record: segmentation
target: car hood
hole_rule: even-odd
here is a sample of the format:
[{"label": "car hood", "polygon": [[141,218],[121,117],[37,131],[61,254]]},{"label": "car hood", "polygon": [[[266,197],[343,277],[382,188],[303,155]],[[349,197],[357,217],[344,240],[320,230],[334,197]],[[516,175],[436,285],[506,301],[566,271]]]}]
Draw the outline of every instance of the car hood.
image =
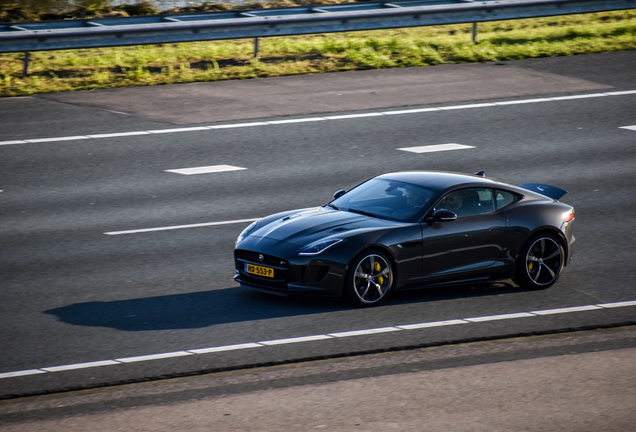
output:
[{"label": "car hood", "polygon": [[364,228],[380,227],[393,224],[392,222],[363,215],[321,207],[302,210],[297,212],[289,213],[260,227],[250,234],[250,237],[261,237],[303,246],[320,239],[328,237],[346,237],[348,232]]}]

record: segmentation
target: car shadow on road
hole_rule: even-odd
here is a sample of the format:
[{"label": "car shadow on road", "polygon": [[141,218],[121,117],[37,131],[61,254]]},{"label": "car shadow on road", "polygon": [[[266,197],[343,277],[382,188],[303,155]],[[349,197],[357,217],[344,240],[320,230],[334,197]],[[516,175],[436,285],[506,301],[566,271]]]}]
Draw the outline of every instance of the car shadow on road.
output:
[{"label": "car shadow on road", "polygon": [[[202,328],[223,324],[335,312],[345,310],[375,312],[371,309],[364,310],[351,306],[343,300],[338,298],[286,297],[275,296],[243,289],[237,287],[208,291],[105,302],[91,302],[79,303],[45,311],[45,313],[56,316],[61,322],[80,326],[113,328],[124,331],[143,331]],[[504,283],[471,285],[392,293],[385,306],[390,306],[429,302],[461,298],[497,295],[521,291],[513,285]]]},{"label": "car shadow on road", "polygon": [[429,302],[475,297],[492,296],[525,292],[526,291],[517,286],[511,281],[458,285],[421,289],[406,290],[392,293],[388,301],[392,304],[399,304]]},{"label": "car shadow on road", "polygon": [[260,320],[290,316],[330,312],[344,309],[343,303],[335,299],[303,299],[292,297],[279,297],[237,288],[229,288],[216,290],[105,302],[100,301],[79,303],[45,311],[45,313],[56,316],[62,322],[79,326],[106,327],[126,331],[141,331],[203,328],[216,325],[237,322]]}]

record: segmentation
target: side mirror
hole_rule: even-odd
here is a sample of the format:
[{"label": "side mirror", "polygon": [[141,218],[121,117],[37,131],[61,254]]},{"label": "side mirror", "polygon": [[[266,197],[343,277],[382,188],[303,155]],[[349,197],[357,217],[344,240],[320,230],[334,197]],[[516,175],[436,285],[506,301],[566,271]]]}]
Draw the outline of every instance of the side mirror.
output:
[{"label": "side mirror", "polygon": [[429,221],[436,222],[448,222],[453,221],[457,219],[457,215],[453,212],[449,210],[445,209],[439,209],[434,211],[432,215],[426,218],[427,222]]},{"label": "side mirror", "polygon": [[344,195],[347,192],[343,189],[341,189],[334,193],[334,199],[336,199]]}]

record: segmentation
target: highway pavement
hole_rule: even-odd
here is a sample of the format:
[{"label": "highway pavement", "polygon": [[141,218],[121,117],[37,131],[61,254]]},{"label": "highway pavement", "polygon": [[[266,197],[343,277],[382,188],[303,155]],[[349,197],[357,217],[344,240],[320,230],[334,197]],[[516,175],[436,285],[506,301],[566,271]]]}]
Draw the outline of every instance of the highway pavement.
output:
[{"label": "highway pavement", "polygon": [[359,431],[502,431],[627,432],[632,430],[636,414],[636,377],[633,372],[636,332],[634,327],[618,328],[490,341],[350,357],[227,372],[18,399],[0,402],[0,426],[5,432],[128,431],[285,431],[294,430]]},{"label": "highway pavement", "polygon": [[[448,343],[631,324],[636,321],[635,211],[636,145],[636,52],[618,53],[482,64],[280,78],[240,82],[136,88],[1,99],[0,109],[0,398],[92,387],[255,366]],[[279,211],[325,204],[336,190],[350,187],[383,172],[416,169],[474,172],[485,169],[487,175],[509,183],[542,182],[569,190],[563,201],[576,207],[575,257],[556,286],[544,291],[525,291],[506,283],[396,293],[379,308],[355,309],[337,299],[283,298],[243,290],[232,280],[234,239],[251,220]],[[460,150],[413,154],[399,148],[452,143],[469,146]],[[234,168],[186,176],[172,170],[210,166]]]}]

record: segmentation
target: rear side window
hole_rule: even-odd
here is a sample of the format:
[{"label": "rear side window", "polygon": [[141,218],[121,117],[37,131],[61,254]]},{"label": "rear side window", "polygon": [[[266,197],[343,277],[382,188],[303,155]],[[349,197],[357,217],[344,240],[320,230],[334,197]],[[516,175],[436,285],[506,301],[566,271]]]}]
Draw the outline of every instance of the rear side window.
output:
[{"label": "rear side window", "polygon": [[470,216],[489,213],[494,211],[493,196],[493,190],[489,188],[470,188],[453,191],[449,193],[440,200],[435,207],[437,209],[446,209],[456,213],[458,217]]},{"label": "rear side window", "polygon": [[496,190],[495,193],[496,209],[499,210],[513,203],[519,201],[520,197],[510,192],[501,190]]}]

